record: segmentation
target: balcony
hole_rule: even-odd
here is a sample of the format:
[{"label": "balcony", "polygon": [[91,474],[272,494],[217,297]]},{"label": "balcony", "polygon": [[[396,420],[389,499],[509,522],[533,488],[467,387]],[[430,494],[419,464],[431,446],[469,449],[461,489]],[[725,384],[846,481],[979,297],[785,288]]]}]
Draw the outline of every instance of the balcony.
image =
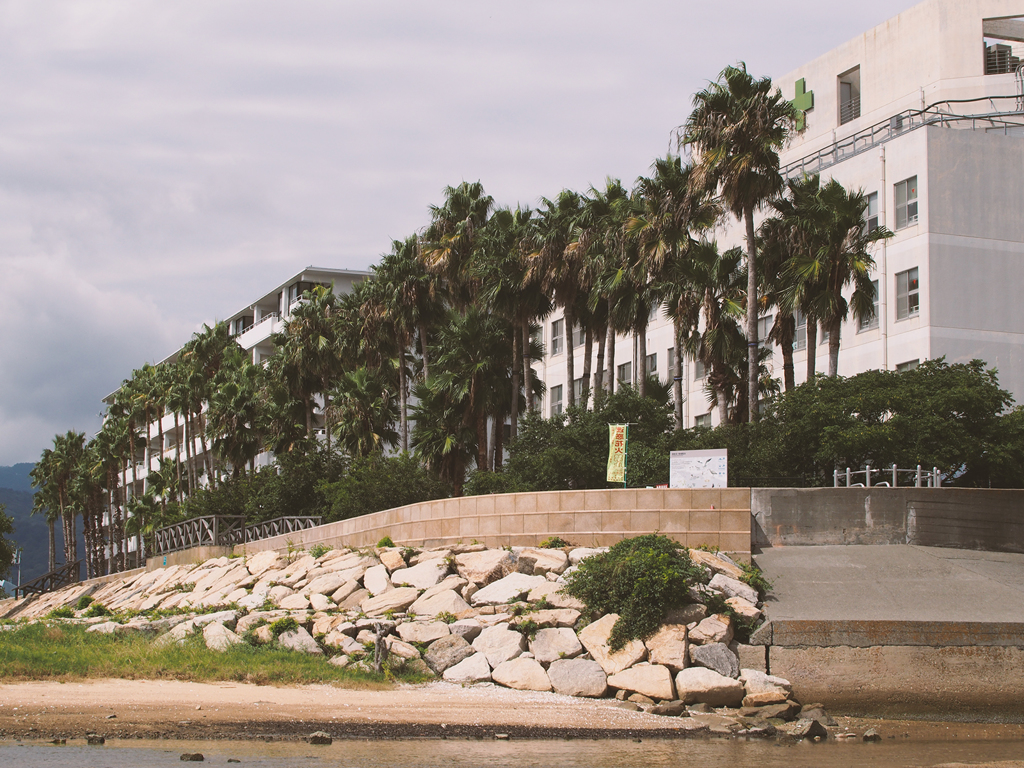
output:
[{"label": "balcony", "polygon": [[848,123],[860,117],[861,113],[861,107],[859,96],[850,99],[840,104],[840,126]]}]

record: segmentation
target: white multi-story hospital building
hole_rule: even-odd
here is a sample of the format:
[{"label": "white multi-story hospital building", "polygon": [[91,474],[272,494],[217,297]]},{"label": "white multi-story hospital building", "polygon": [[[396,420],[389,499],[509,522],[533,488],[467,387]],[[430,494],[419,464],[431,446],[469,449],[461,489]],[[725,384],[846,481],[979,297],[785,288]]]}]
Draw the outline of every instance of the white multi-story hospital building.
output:
[{"label": "white multi-story hospital building", "polygon": [[[896,235],[876,249],[877,317],[863,326],[852,320],[842,326],[839,374],[848,376],[870,369],[901,370],[943,355],[950,364],[979,358],[999,371],[1000,384],[1024,401],[1024,68],[1024,0],[928,0],[774,81],[802,113],[802,124],[780,157],[786,177],[817,173],[869,195],[868,226],[885,225]],[[566,393],[564,344],[551,339],[564,328],[559,314],[544,323],[545,358],[534,367],[549,388],[542,407],[545,416],[561,411]],[[699,364],[683,362],[684,427],[713,423]],[[659,311],[647,332],[648,365],[663,380],[670,379],[674,343],[671,322]],[[827,370],[827,340],[808,350],[806,328],[798,328],[794,359],[797,384],[803,379],[807,354],[817,355],[817,371]],[[617,379],[631,382],[637,371],[635,339],[623,336],[616,343]],[[723,247],[743,244],[741,225],[716,234]],[[782,356],[776,349],[771,364],[778,379],[782,374]],[[583,346],[577,346],[575,371],[582,371]],[[773,322],[767,316],[761,322],[761,338]]]}]

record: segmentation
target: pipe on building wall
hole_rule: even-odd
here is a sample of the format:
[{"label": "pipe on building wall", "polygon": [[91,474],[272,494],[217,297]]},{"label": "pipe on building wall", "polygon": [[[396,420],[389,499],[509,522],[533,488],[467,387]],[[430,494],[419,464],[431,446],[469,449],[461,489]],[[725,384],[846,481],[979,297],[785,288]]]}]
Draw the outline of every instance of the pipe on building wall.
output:
[{"label": "pipe on building wall", "polygon": [[[888,322],[887,305],[888,289],[886,256],[887,258],[887,239],[882,239],[881,244],[880,275],[879,286],[879,314],[882,349],[882,371],[888,371]],[[880,171],[880,187],[878,195],[879,209],[879,217],[883,226],[888,226],[887,213],[886,160],[885,146],[879,149]]]}]

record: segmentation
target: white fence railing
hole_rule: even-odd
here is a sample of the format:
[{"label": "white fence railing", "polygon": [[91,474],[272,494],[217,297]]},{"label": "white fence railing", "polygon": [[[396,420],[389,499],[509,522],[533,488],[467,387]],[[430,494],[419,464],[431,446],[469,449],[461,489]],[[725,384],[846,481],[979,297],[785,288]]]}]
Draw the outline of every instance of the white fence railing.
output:
[{"label": "white fence railing", "polygon": [[867,463],[864,470],[851,470],[848,466],[844,472],[836,468],[833,473],[834,487],[896,487],[900,486],[909,487],[931,487],[938,488],[942,487],[941,473],[934,467],[930,470],[922,469],[921,465],[917,465],[916,469],[899,469],[895,463],[889,468],[873,468]]}]

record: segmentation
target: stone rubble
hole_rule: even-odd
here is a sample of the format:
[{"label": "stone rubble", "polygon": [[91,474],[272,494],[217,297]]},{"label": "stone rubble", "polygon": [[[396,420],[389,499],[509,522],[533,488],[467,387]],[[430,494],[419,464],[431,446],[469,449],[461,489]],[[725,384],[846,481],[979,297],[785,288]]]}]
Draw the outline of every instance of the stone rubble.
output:
[{"label": "stone rubble", "polygon": [[[710,731],[759,735],[782,732],[797,738],[820,739],[834,723],[819,705],[801,708],[788,681],[741,665],[740,655],[755,660],[758,649],[733,643],[736,627],[729,614],[712,612],[700,601],[671,610],[660,628],[644,641],[632,640],[613,652],[609,640],[618,615],[608,614],[587,623],[584,604],[561,592],[566,577],[586,558],[607,551],[602,548],[537,548],[487,549],[481,545],[460,545],[426,550],[392,547],[361,551],[331,550],[318,557],[263,551],[244,558],[219,558],[191,565],[177,565],[92,584],[77,584],[49,594],[5,603],[7,615],[23,621],[67,621],[85,624],[92,633],[146,632],[160,643],[184,643],[200,633],[207,648],[223,652],[241,643],[272,644],[298,652],[323,656],[335,665],[365,669],[372,666],[377,624],[385,620],[385,643],[394,662],[409,665],[462,685],[488,684],[590,698],[616,696],[622,705],[670,716],[707,718]],[[709,584],[691,589],[690,598],[728,605],[732,615],[753,624],[762,616],[758,593],[741,580],[744,572],[726,557],[691,549],[690,557],[709,571]],[[73,608],[84,595],[115,613],[134,615],[130,620],[76,609],[74,618],[53,618],[51,610]],[[273,628],[275,620],[293,618],[295,626],[281,633]],[[152,619],[140,614],[153,611],[172,613]]]}]

